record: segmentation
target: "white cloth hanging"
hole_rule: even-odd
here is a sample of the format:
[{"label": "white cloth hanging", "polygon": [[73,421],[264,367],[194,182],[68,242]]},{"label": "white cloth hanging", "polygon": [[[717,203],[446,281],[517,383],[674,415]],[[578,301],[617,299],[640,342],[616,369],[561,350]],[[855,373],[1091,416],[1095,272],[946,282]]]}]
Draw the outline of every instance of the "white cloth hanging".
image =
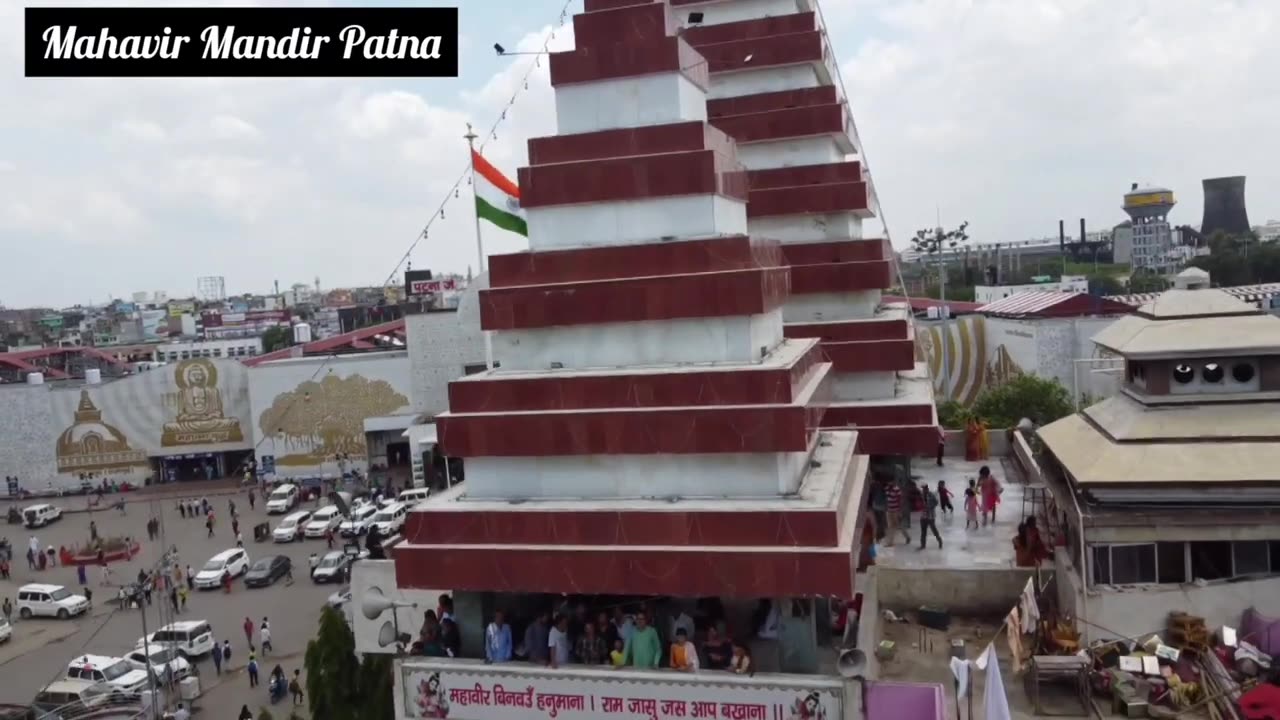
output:
[{"label": "white cloth hanging", "polygon": [[1038,607],[1035,596],[1034,577],[1028,579],[1027,583],[1019,599],[1019,606],[1022,634],[1034,634],[1038,625],[1041,616]]},{"label": "white cloth hanging", "polygon": [[987,648],[977,662],[978,668],[985,668],[986,676],[986,681],[984,702],[985,720],[1012,720],[1000,670],[994,641]]},{"label": "white cloth hanging", "polygon": [[970,670],[968,661],[957,657],[952,657],[950,661],[950,668],[956,680],[956,696],[958,699],[967,697],[969,693]]}]

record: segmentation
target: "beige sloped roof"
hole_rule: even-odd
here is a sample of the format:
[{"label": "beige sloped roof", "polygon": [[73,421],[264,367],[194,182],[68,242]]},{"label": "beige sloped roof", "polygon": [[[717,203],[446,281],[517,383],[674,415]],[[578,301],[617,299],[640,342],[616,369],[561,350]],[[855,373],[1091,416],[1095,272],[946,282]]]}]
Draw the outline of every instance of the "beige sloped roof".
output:
[{"label": "beige sloped roof", "polygon": [[1195,317],[1155,320],[1139,315],[1132,315],[1120,318],[1093,336],[1094,343],[1128,358],[1150,358],[1255,354],[1280,354],[1280,318],[1265,314]]},{"label": "beige sloped roof", "polygon": [[1186,440],[1193,442],[1202,440],[1214,442],[1233,439],[1274,439],[1280,444],[1280,402],[1192,404],[1146,406],[1126,395],[1120,394],[1106,399],[1082,411],[1094,424],[1117,442]]},{"label": "beige sloped roof", "polygon": [[1261,310],[1219,289],[1172,289],[1162,293],[1151,301],[1139,307],[1138,314],[1154,319],[1166,319],[1196,317],[1230,315],[1259,315]]},{"label": "beige sloped roof", "polygon": [[1280,482],[1280,442],[1143,442],[1115,443],[1078,414],[1057,421],[1040,429],[1038,433],[1046,446],[1080,486],[1187,484],[1206,485],[1268,482]]}]

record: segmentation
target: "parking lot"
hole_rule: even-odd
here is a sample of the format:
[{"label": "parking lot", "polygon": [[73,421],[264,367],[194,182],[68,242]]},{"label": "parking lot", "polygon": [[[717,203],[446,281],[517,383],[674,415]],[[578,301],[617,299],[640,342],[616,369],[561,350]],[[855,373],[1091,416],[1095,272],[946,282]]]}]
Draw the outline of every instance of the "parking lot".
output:
[{"label": "parking lot", "polygon": [[[100,537],[129,536],[141,540],[142,550],[130,563],[112,563],[112,586],[102,586],[100,570],[89,567],[88,584],[94,594],[92,610],[84,616],[66,621],[47,619],[20,620],[15,609],[13,639],[0,647],[0,703],[28,703],[46,683],[63,676],[69,662],[82,653],[121,656],[131,650],[142,635],[142,610],[119,610],[115,598],[119,585],[135,579],[139,569],[155,567],[163,552],[164,544],[147,541],[146,522],[162,514],[166,544],[177,547],[181,563],[198,571],[213,554],[235,546],[227,500],[234,497],[240,517],[240,527],[251,562],[272,553],[292,558],[295,582],[289,587],[282,580],[269,587],[248,589],[237,578],[229,595],[220,590],[192,592],[181,620],[209,620],[219,641],[230,640],[234,652],[230,671],[218,676],[207,656],[197,663],[204,695],[196,706],[218,709],[217,717],[233,717],[243,703],[253,710],[268,703],[265,685],[251,690],[244,669],[248,656],[242,624],[250,616],[256,626],[269,617],[274,651],[265,659],[258,653],[264,679],[277,662],[291,675],[294,668],[302,668],[306,642],[314,635],[320,609],[338,585],[314,585],[308,577],[308,557],[313,553],[323,555],[328,549],[322,538],[291,543],[255,542],[252,538],[253,525],[268,520],[273,528],[283,515],[267,516],[260,498],[256,510],[250,511],[245,493],[210,497],[216,516],[215,537],[209,539],[202,519],[182,519],[172,498],[127,504],[125,516],[112,509],[64,515],[60,521],[33,531],[17,525],[5,525],[0,531],[13,545],[12,579],[0,582],[0,595],[16,604],[18,587],[29,582],[60,584],[79,593],[76,568],[60,566],[42,571],[28,570],[25,551],[33,533],[42,547],[84,544],[89,540],[89,521],[95,520]],[[147,607],[148,631],[157,629],[157,605]],[[84,499],[67,499],[64,508],[84,507]],[[277,715],[287,716],[289,700],[284,700]],[[168,598],[156,597],[154,603],[168,602]],[[309,501],[301,509],[315,509]]]}]

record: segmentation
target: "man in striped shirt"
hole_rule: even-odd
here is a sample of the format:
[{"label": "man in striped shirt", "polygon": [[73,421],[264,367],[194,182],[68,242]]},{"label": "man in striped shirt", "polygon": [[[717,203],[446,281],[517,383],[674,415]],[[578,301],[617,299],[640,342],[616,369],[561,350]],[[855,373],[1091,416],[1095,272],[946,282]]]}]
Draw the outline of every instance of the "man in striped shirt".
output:
[{"label": "man in striped shirt", "polygon": [[910,514],[905,505],[901,485],[895,481],[886,481],[885,491],[887,503],[887,523],[888,527],[887,540],[887,545],[891,547],[895,542],[895,535],[900,532],[909,544],[912,539],[910,532]]}]

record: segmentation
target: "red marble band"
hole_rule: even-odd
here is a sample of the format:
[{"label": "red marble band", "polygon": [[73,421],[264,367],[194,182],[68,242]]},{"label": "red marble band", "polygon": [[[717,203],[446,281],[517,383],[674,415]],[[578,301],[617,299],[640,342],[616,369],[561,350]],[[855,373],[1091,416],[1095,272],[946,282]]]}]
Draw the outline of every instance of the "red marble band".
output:
[{"label": "red marble band", "polygon": [[894,286],[892,264],[889,260],[851,262],[804,265],[791,265],[791,294],[812,294],[845,292],[876,289],[881,290]]},{"label": "red marble band", "polygon": [[939,428],[935,425],[864,427],[858,430],[857,451],[862,454],[871,455],[931,456],[936,453],[939,437]]},{"label": "red marble band", "polygon": [[651,2],[637,4],[632,0],[625,5],[613,8],[604,8],[573,16],[575,45],[579,48],[619,43],[636,43],[675,35],[678,27],[667,3]]},{"label": "red marble band", "polygon": [[764,190],[813,185],[823,185],[835,183],[860,182],[864,180],[861,163],[857,161],[840,162],[804,165],[798,165],[748,171],[748,184],[751,190]]},{"label": "red marble band", "polygon": [[751,190],[748,195],[747,218],[850,212],[860,217],[869,217],[873,214],[869,206],[868,184],[860,181],[843,183],[758,190]]},{"label": "red marble band", "polygon": [[490,288],[496,288],[666,275],[674,273],[702,273],[784,266],[782,247],[777,241],[756,240],[744,235],[697,240],[662,242],[634,245],[589,247],[554,251],[531,251],[489,256]]},{"label": "red marble band", "polygon": [[815,341],[797,341],[810,343],[807,351],[800,353],[789,367],[747,366],[732,370],[672,370],[668,372],[641,372],[621,370],[613,374],[554,375],[514,378],[499,375],[475,377],[451,382],[448,389],[450,412],[459,414],[551,410],[659,407],[682,407],[740,405],[781,405],[795,402],[812,373],[820,371],[826,356]]},{"label": "red marble band", "polygon": [[856,563],[852,548],[795,550],[696,548],[678,549],[669,547],[556,549],[513,547],[421,546],[409,545],[393,549],[397,584],[401,589],[437,589],[443,587],[458,591],[639,595],[704,596],[750,599],[773,597],[818,596],[851,597]]},{"label": "red marble band", "polygon": [[762,314],[782,305],[789,293],[789,269],[784,267],[743,270],[490,289],[480,292],[481,327],[486,330],[532,329],[559,326],[712,317],[729,317]]},{"label": "red marble band", "polygon": [[830,104],[778,109],[746,114],[716,117],[710,120],[711,124],[735,139],[738,144],[766,142],[828,134],[834,135],[846,133],[848,116],[846,107],[838,102]]},{"label": "red marble band", "polygon": [[733,156],[706,150],[647,155],[532,166],[519,169],[520,203],[526,209],[561,205],[632,200],[688,195],[715,194],[746,201],[747,197],[746,173]]},{"label": "red marble band", "polygon": [[910,340],[909,322],[905,319],[879,319],[869,318],[864,320],[852,320],[818,323],[789,323],[784,326],[784,335],[789,338],[817,338],[824,341],[837,342],[857,342]]},{"label": "red marble band", "polygon": [[842,373],[884,371],[901,371],[913,369],[915,362],[915,343],[909,339],[854,342],[823,342],[822,347],[833,364],[835,371]]},{"label": "red marble band", "polygon": [[423,509],[408,514],[403,535],[409,543],[421,545],[557,545],[650,546],[671,545],[833,547],[839,544],[840,516],[833,510],[754,510],[744,509],[720,511],[570,510],[520,510],[478,511],[462,509]]},{"label": "red marble band", "polygon": [[686,122],[534,138],[527,142],[529,161],[532,166],[655,154],[710,150],[726,155],[734,155],[736,150],[732,140],[721,131],[700,121]]},{"label": "red marble band", "polygon": [[792,265],[808,265],[813,264],[889,260],[893,258],[893,252],[887,240],[880,238],[823,241],[808,243],[788,243],[781,246],[781,251],[786,263]]},{"label": "red marble band", "polygon": [[680,73],[704,91],[710,86],[709,65],[702,56],[680,37],[667,37],[650,41],[579,48],[571,51],[552,53],[550,57],[550,77],[553,88],[566,85],[624,79],[664,73]]}]

